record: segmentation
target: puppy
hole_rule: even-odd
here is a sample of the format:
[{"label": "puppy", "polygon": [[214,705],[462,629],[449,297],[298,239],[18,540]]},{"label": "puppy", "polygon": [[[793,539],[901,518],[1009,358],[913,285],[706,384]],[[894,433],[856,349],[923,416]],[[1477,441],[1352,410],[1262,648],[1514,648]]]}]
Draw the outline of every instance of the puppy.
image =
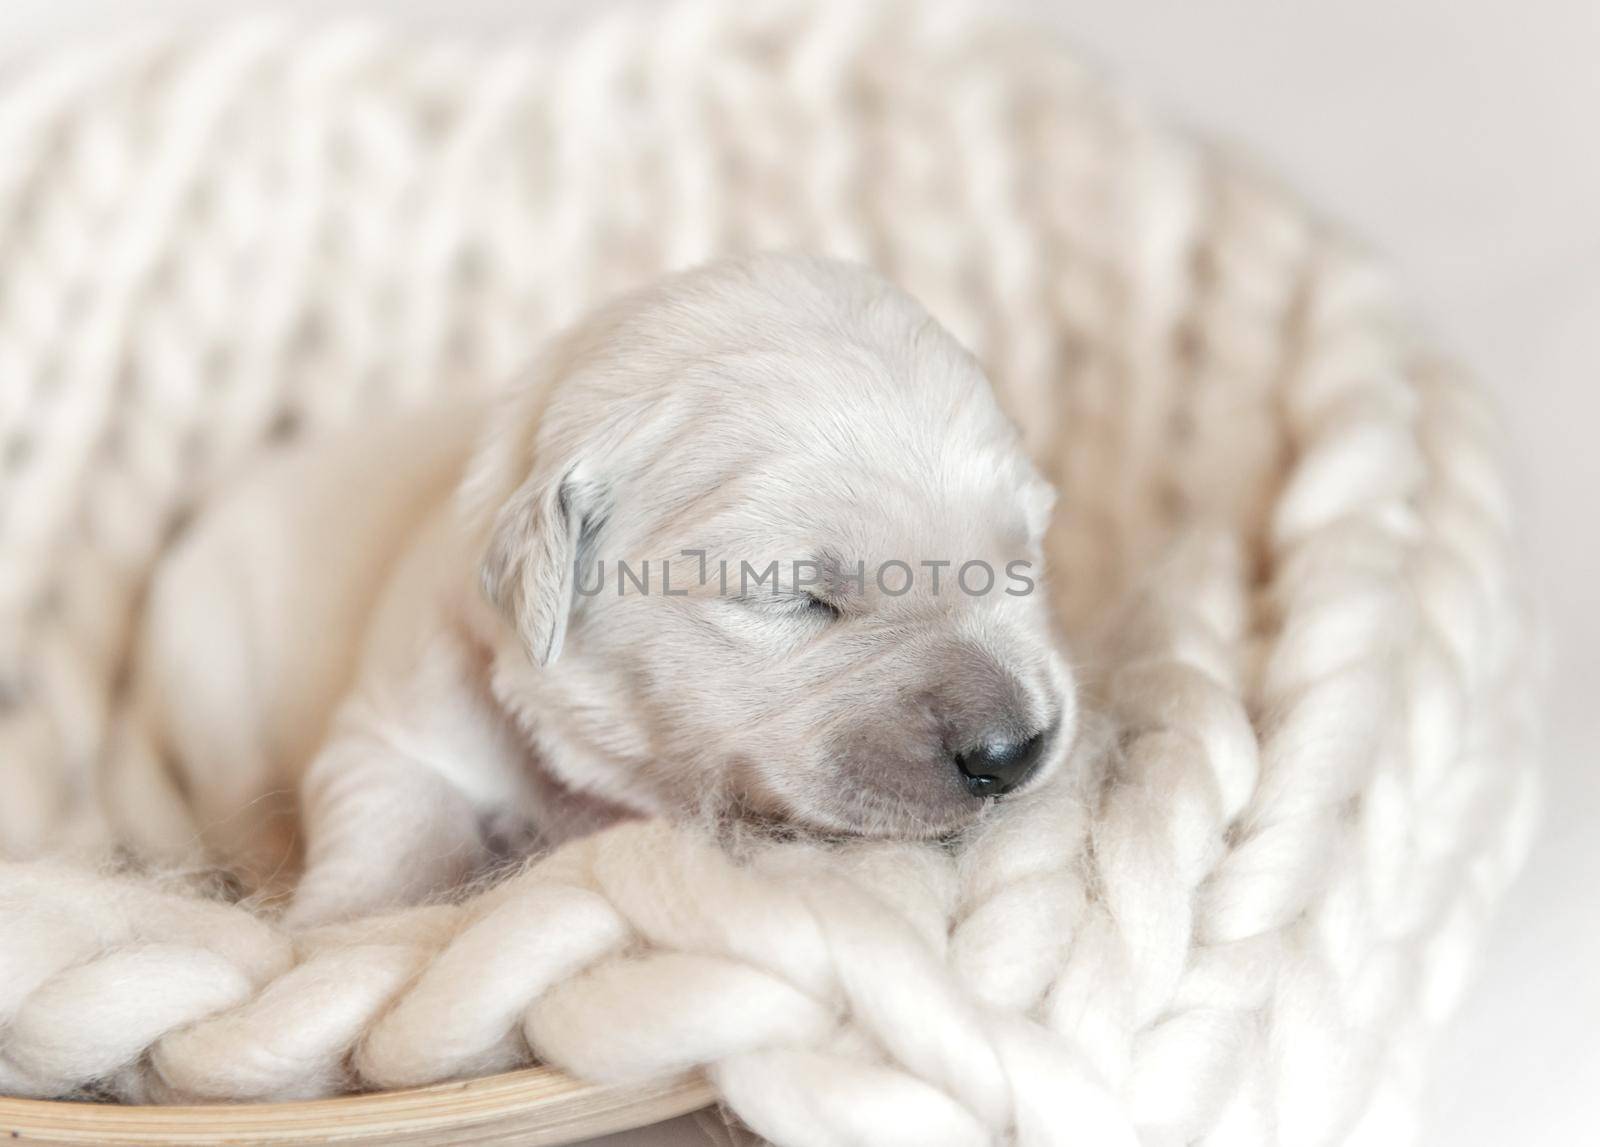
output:
[{"label": "puppy", "polygon": [[493,407],[459,407],[288,449],[209,506],[158,573],[150,596],[136,681],[138,728],[113,776],[133,833],[162,848],[191,832],[176,812],[153,812],[148,793],[164,777],[174,806],[193,809],[200,838],[260,886],[304,844],[290,920],[306,925],[416,901],[446,888],[496,856],[559,841],[631,815],[750,816],[828,834],[929,837],[960,830],[993,800],[1037,786],[1063,759],[1076,727],[1073,682],[1051,634],[1039,556],[1054,494],[1031,466],[975,361],[909,297],[863,268],[819,259],[769,255],[713,264],[620,299],[553,341],[525,380]]}]

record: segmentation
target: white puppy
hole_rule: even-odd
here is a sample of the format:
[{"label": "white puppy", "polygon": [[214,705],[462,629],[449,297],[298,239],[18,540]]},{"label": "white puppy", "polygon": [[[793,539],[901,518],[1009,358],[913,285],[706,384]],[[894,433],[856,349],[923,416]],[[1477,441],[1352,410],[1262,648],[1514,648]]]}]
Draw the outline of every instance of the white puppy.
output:
[{"label": "white puppy", "polygon": [[298,791],[304,862],[290,916],[308,923],[414,901],[442,890],[499,854],[557,841],[628,815],[745,815],[832,833],[927,836],[958,830],[997,796],[1035,784],[1065,756],[1076,718],[1071,680],[1053,642],[1038,562],[1053,493],[1030,466],[976,363],[910,298],[862,268],[809,258],[764,256],[698,269],[617,301],[553,341],[529,377],[497,407],[428,415],[292,448],[207,508],[158,574],[135,683],[141,736],[128,739],[115,776],[130,829],[157,844],[186,830],[152,812],[144,792],[154,774],[170,776],[208,845],[259,885],[293,854],[294,810],[277,795]]}]

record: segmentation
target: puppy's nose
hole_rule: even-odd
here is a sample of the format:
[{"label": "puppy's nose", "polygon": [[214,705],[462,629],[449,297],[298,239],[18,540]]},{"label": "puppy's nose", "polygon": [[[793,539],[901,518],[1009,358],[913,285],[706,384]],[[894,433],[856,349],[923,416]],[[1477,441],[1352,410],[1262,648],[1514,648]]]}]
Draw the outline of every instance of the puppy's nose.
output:
[{"label": "puppy's nose", "polygon": [[956,754],[955,761],[970,794],[980,797],[1000,796],[1018,788],[1032,775],[1038,764],[1048,737],[1048,730],[1044,730],[1024,739],[995,737],[984,740],[976,748]]}]

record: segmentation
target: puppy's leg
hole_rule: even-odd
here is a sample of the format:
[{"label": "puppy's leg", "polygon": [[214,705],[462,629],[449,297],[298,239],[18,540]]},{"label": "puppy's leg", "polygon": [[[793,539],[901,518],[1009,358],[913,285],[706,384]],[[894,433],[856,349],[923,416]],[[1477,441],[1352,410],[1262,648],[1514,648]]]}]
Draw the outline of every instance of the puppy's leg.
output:
[{"label": "puppy's leg", "polygon": [[475,809],[460,790],[426,763],[415,760],[377,734],[353,731],[335,734],[310,766],[302,786],[302,817],[307,841],[306,866],[285,921],[292,926],[310,926],[418,902],[464,879],[489,856]]},{"label": "puppy's leg", "polygon": [[391,577],[371,620],[356,681],[332,720],[329,735],[303,774],[300,787],[306,864],[288,917],[294,925],[328,921],[421,901],[460,881],[493,857],[484,826],[487,820],[525,813],[529,805],[527,747],[512,721],[499,709],[488,680],[488,654],[462,620],[478,605],[475,569],[449,506],[437,509]]}]

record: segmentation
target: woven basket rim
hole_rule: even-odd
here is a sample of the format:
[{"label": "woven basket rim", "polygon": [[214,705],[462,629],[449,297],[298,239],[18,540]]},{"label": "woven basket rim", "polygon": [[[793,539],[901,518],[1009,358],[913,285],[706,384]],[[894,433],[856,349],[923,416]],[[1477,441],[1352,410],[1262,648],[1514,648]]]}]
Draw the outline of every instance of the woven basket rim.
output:
[{"label": "woven basket rim", "polygon": [[699,1109],[716,1100],[709,1082],[698,1072],[647,1085],[603,1086],[584,1084],[559,1071],[538,1067],[417,1088],[304,1101],[175,1106],[140,1106],[67,1101],[0,1098],[0,1140],[69,1144],[247,1144],[345,1143],[420,1144],[460,1143],[467,1132],[479,1142],[508,1142],[545,1147],[644,1126]]}]

